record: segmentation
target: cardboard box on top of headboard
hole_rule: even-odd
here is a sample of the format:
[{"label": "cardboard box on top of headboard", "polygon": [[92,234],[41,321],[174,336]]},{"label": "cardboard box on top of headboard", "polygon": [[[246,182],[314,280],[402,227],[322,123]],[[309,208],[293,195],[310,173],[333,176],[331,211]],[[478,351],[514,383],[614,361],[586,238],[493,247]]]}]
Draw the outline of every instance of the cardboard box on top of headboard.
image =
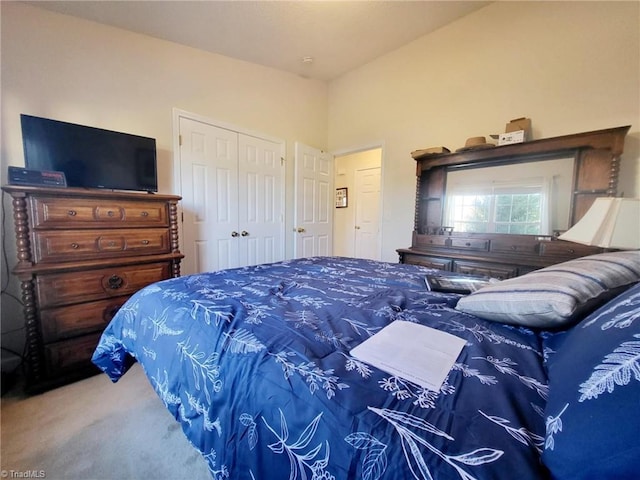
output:
[{"label": "cardboard box on top of headboard", "polygon": [[516,143],[522,143],[531,139],[531,119],[529,118],[522,117],[520,118],[514,119],[507,123],[505,129],[505,133],[499,134],[498,141],[498,145],[504,145]]}]

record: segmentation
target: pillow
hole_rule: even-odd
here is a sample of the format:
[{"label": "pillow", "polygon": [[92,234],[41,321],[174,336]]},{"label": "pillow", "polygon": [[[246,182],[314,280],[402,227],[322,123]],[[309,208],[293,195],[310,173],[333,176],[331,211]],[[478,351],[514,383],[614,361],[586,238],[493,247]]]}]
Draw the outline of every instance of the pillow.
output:
[{"label": "pillow", "polygon": [[555,480],[581,480],[626,479],[639,478],[640,466],[640,413],[640,285],[636,285],[591,314],[567,333],[557,351],[548,359],[549,395],[545,409],[546,435],[542,459]]},{"label": "pillow", "polygon": [[460,311],[473,314],[484,319],[519,325],[549,329],[571,325],[592,310],[640,280],[640,251],[624,251],[598,254],[579,258],[531,272],[527,274],[484,287],[468,296],[461,298],[456,307]]}]

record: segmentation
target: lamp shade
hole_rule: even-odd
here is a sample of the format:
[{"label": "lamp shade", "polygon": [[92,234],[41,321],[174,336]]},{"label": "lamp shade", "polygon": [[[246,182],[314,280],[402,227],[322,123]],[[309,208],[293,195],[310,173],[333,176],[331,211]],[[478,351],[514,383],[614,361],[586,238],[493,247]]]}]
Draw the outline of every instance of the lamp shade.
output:
[{"label": "lamp shade", "polygon": [[560,239],[593,246],[616,249],[640,249],[640,198],[624,198],[602,197],[596,199],[590,208],[580,220],[566,232],[558,237]]}]

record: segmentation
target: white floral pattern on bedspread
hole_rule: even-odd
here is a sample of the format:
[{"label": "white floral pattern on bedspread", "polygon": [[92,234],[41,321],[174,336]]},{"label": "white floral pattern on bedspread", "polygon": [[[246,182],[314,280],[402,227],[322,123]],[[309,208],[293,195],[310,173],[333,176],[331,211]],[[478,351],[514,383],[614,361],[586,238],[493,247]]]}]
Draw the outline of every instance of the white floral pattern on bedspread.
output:
[{"label": "white floral pattern on bedspread", "polygon": [[[474,479],[516,478],[538,480],[548,476],[539,459],[545,440],[544,409],[548,393],[541,337],[532,330],[485,321],[454,310],[458,295],[428,292],[423,284],[424,267],[333,257],[318,257],[175,278],[152,285],[132,296],[104,332],[93,361],[115,381],[124,374],[135,358],[143,367],[157,393],[181,425],[187,437],[208,461],[212,478],[297,480]],[[421,323],[465,338],[467,343],[439,392],[430,392],[410,382],[385,373],[350,356],[349,350],[395,320]]]},{"label": "white floral pattern on bedspread", "polygon": [[575,480],[612,478],[619,479],[636,479],[640,470],[640,444],[637,439],[640,428],[640,309],[640,284],[631,288],[588,316],[569,332],[552,336],[544,342],[551,349],[559,351],[548,362],[551,393],[546,409],[546,436],[543,458],[552,471],[554,478]]}]

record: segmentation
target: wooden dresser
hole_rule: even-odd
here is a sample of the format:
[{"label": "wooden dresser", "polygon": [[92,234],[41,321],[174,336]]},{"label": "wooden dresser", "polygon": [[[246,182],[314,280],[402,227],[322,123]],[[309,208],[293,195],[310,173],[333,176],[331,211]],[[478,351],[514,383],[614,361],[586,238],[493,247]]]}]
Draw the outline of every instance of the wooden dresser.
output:
[{"label": "wooden dresser", "polygon": [[179,276],[182,256],[178,244],[177,206],[179,196],[69,188],[50,188],[6,186],[2,188],[12,196],[18,262],[13,271],[20,281],[25,318],[26,335],[27,391],[39,391],[66,383],[97,372],[90,360],[102,331],[124,302],[137,290],[156,281]]},{"label": "wooden dresser", "polygon": [[475,150],[417,157],[417,181],[414,228],[411,247],[397,249],[401,263],[419,264],[447,271],[487,276],[503,279],[521,275],[533,270],[583,256],[601,252],[602,249],[559,240],[553,235],[542,236],[488,233],[474,233],[456,232],[443,224],[448,173],[465,169],[520,164],[558,158],[573,158],[573,178],[569,198],[569,226],[575,224],[586,212],[597,197],[616,196],[620,158],[629,126],[614,128]]}]

